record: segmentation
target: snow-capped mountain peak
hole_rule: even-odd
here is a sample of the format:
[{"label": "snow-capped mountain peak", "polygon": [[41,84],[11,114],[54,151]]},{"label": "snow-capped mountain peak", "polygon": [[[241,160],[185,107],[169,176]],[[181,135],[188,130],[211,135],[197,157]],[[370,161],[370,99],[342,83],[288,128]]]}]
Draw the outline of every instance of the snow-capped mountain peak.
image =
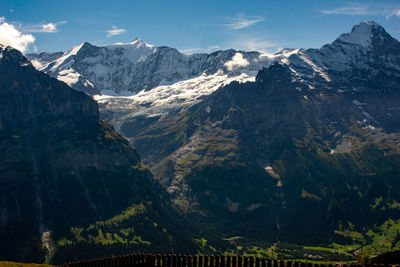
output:
[{"label": "snow-capped mountain peak", "polygon": [[[373,76],[379,81],[379,75],[386,69],[392,69],[392,73],[398,75],[398,71],[397,66],[391,64],[381,65],[380,60],[387,59],[387,62],[399,62],[400,43],[388,34],[379,24],[370,21],[366,21],[358,24],[353,27],[350,33],[341,34],[333,43],[325,45],[319,49],[311,49],[295,51],[288,58],[278,56],[289,52],[284,50],[281,54],[276,54],[277,59],[280,63],[288,66],[293,76],[293,81],[298,81],[304,84],[307,84],[309,89],[322,88],[339,88],[339,92],[354,91],[360,92],[368,88],[367,84],[363,84],[367,76],[371,81]],[[358,83],[348,83],[352,79],[348,78],[353,76],[353,80],[358,80]]]},{"label": "snow-capped mountain peak", "polygon": [[118,42],[114,44],[108,45],[105,46],[110,48],[115,47],[134,47],[138,49],[141,48],[145,48],[149,49],[154,48],[154,46],[145,42],[140,38],[137,38],[131,42],[127,43],[122,43]]},{"label": "snow-capped mountain peak", "polygon": [[350,33],[346,33],[342,34],[336,39],[334,43],[341,43],[353,45],[358,45],[362,47],[367,48],[372,45],[373,37],[378,34],[386,33],[384,29],[380,25],[375,22],[371,21],[365,21],[358,24],[353,27]]}]

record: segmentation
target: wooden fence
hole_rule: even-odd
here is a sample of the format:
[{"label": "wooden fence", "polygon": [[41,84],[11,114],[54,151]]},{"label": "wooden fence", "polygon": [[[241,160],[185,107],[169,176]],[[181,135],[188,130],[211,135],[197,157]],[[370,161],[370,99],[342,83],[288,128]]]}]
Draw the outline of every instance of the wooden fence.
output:
[{"label": "wooden fence", "polygon": [[[141,254],[133,254],[131,255],[117,256],[94,259],[66,263],[61,266],[64,267],[387,267],[390,265],[385,265],[367,264],[363,265],[359,264],[322,264],[293,261],[274,260],[250,256],[231,256],[219,255],[209,256],[199,255],[195,256],[181,255],[163,255]],[[396,265],[395,267],[400,267],[400,265]]]}]

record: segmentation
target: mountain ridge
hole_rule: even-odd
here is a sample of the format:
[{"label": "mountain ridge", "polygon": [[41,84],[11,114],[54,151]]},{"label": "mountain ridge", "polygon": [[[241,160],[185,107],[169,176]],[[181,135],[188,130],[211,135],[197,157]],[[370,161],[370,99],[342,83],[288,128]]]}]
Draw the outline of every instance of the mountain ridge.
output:
[{"label": "mountain ridge", "polygon": [[[58,58],[36,54],[28,54],[27,56],[38,69],[67,82],[73,88],[84,91],[90,94],[100,94],[104,91],[113,91],[117,93],[129,92],[134,93],[143,90],[150,90],[166,81],[176,81],[195,77],[203,73],[214,74],[220,69],[230,72],[235,64],[230,68],[224,68],[224,63],[228,62],[236,53],[243,54],[247,60],[256,61],[262,54],[258,52],[244,52],[232,50],[217,51],[210,54],[198,53],[189,55],[183,54],[174,48],[163,46],[155,47],[144,42],[139,38],[130,43],[117,43],[112,45],[96,46],[85,42],[75,47]],[[112,71],[112,76],[99,76],[103,70]],[[122,75],[127,75],[132,77],[122,79]],[[173,68],[175,72],[170,72],[168,68]],[[120,50],[129,52],[120,54]],[[111,80],[109,85],[105,80]],[[103,62],[105,58],[108,62]]]}]

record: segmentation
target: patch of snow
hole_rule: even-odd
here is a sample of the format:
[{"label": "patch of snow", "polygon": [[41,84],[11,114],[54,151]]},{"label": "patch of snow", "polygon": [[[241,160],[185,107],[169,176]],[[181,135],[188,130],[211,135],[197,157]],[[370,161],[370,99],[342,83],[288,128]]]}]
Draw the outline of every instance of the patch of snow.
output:
[{"label": "patch of snow", "polygon": [[95,88],[94,87],[94,86],[90,81],[86,80],[83,82],[84,86],[89,87]]},{"label": "patch of snow", "polygon": [[302,50],[300,49],[290,49],[286,48],[280,51],[281,52],[276,53],[273,55],[269,55],[269,57],[274,58],[285,57],[287,58],[291,56],[292,55],[299,53]]},{"label": "patch of snow", "polygon": [[44,68],[46,66],[42,64],[39,60],[35,59],[34,59],[32,60],[31,61],[32,65],[38,70],[40,70]]},{"label": "patch of snow", "polygon": [[71,86],[79,81],[80,74],[76,72],[71,68],[68,69],[60,71],[57,77],[57,79],[62,81],[66,83]]},{"label": "patch of snow", "polygon": [[303,53],[301,54],[299,54],[299,58],[303,60],[305,62],[317,73],[328,82],[332,81],[331,80],[330,77],[326,74],[322,68],[318,66],[310,59]]}]

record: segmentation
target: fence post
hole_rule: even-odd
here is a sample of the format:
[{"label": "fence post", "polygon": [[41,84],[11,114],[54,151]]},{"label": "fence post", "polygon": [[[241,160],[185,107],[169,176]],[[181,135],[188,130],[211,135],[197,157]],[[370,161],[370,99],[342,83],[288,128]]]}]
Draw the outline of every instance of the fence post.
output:
[{"label": "fence post", "polygon": [[116,258],[116,262],[117,266],[122,266],[123,264],[123,256],[117,256]]},{"label": "fence post", "polygon": [[204,258],[204,267],[208,267],[209,265],[209,260],[207,255],[205,255]]},{"label": "fence post", "polygon": [[263,257],[261,260],[261,267],[266,267],[266,259]]},{"label": "fence post", "polygon": [[197,257],[195,254],[193,257],[193,267],[197,267],[198,266],[197,263]]},{"label": "fence post", "polygon": [[182,256],[183,255],[179,254],[177,256],[177,267],[182,267]]},{"label": "fence post", "polygon": [[203,267],[203,255],[199,255],[198,258],[198,267]]},{"label": "fence post", "polygon": [[244,256],[243,267],[248,267],[248,257],[246,256]]},{"label": "fence post", "polygon": [[232,256],[232,267],[237,267],[237,256]]},{"label": "fence post", "polygon": [[252,255],[249,259],[249,267],[254,267],[254,258]]},{"label": "fence post", "polygon": [[173,255],[169,254],[167,256],[167,267],[171,267],[172,265],[172,256]]},{"label": "fence post", "polygon": [[220,255],[220,267],[225,267],[225,256],[224,255]]},{"label": "fence post", "polygon": [[238,258],[238,267],[243,267],[242,262],[243,264],[242,259],[242,258],[240,255]]},{"label": "fence post", "polygon": [[155,265],[157,267],[162,267],[161,259],[161,255],[159,254],[158,253],[155,257],[156,262]]},{"label": "fence post", "polygon": [[189,255],[188,258],[188,267],[192,267],[193,266],[192,263],[192,256]]},{"label": "fence post", "polygon": [[260,258],[258,257],[256,257],[255,262],[255,267],[260,267]]},{"label": "fence post", "polygon": [[129,259],[130,259],[128,255],[123,255],[122,258],[122,263],[123,265],[121,266],[125,267],[129,266]]},{"label": "fence post", "polygon": [[182,261],[182,265],[183,267],[187,267],[187,260],[188,256],[186,255],[187,254],[183,255]]},{"label": "fence post", "polygon": [[215,266],[214,263],[215,261],[214,256],[210,256],[210,267],[214,267]]}]

